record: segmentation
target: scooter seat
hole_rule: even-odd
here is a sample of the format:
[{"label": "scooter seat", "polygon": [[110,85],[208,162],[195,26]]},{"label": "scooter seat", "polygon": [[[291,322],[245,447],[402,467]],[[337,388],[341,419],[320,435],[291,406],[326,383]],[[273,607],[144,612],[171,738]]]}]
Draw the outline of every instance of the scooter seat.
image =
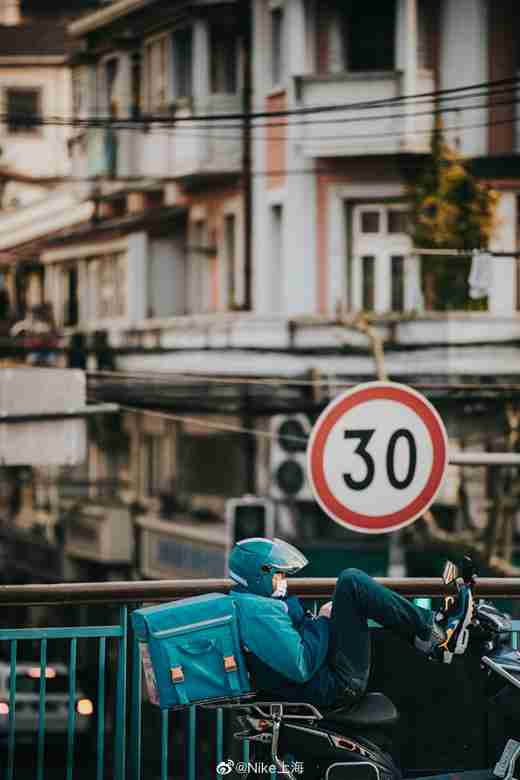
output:
[{"label": "scooter seat", "polygon": [[391,700],[381,693],[373,692],[365,695],[357,704],[352,707],[347,706],[328,711],[323,713],[324,720],[341,725],[366,727],[371,726],[383,726],[387,727],[395,724],[399,718],[399,714]]}]

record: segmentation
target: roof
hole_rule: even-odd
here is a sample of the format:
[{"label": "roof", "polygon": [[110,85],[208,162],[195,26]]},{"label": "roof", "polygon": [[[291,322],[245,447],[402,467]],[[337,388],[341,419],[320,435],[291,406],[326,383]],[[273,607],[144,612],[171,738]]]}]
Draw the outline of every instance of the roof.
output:
[{"label": "roof", "polygon": [[78,225],[65,232],[50,238],[47,242],[47,247],[71,243],[75,243],[79,240],[88,241],[107,240],[107,233],[110,238],[122,237],[138,228],[148,229],[163,223],[167,224],[170,219],[184,216],[188,210],[186,206],[164,206],[134,214],[127,214],[121,217],[102,220],[91,220]]}]

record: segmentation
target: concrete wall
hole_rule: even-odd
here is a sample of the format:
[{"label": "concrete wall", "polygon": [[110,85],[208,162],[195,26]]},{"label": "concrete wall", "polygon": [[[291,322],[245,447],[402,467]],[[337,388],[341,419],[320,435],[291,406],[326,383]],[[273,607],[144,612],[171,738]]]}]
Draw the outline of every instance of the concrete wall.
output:
[{"label": "concrete wall", "polygon": [[[440,75],[440,90],[488,82],[488,69],[487,46],[488,41],[487,4],[484,0],[447,0],[442,4],[441,17]],[[448,142],[455,144],[460,138],[460,151],[466,155],[481,155],[487,152],[487,128],[483,126],[459,131],[455,129],[446,134]],[[487,120],[487,108],[469,110],[470,104],[479,105],[486,101],[481,98],[463,101],[466,110],[460,112],[460,116],[452,114],[445,119],[445,127],[456,128],[457,124],[485,124]]]},{"label": "concrete wall", "polygon": [[[43,125],[35,133],[8,133],[6,125],[2,126],[0,141],[2,149],[2,164],[33,176],[61,176],[69,173],[70,165],[66,143],[71,134],[71,128],[65,126]],[[72,112],[70,70],[63,66],[35,67],[0,66],[0,95],[2,111],[6,111],[6,88],[35,88],[41,91],[40,113],[45,117],[59,116],[70,117]],[[14,27],[12,35],[17,35]]]}]

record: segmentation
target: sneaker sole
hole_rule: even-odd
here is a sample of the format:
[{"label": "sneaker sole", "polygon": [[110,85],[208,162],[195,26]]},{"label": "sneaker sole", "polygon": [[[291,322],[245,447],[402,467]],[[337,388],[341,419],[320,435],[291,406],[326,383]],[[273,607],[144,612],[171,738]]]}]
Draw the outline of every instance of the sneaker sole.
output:
[{"label": "sneaker sole", "polygon": [[471,621],[473,613],[473,596],[470,590],[468,590],[468,605],[464,619],[461,626],[459,626],[459,630],[455,646],[450,652],[454,654],[463,654],[466,650],[469,638],[468,626]]}]

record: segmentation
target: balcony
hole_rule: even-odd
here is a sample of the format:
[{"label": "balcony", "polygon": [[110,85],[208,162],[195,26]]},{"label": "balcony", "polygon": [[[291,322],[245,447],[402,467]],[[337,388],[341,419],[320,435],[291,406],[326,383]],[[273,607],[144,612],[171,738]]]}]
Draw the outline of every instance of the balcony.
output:
[{"label": "balcony", "polygon": [[241,109],[240,97],[233,95],[210,96],[203,105],[178,108],[173,112],[164,113],[164,125],[155,121],[147,125],[142,119],[138,122],[124,121],[116,122],[110,127],[91,127],[71,142],[71,152],[74,176],[129,177],[184,179],[194,177],[212,177],[239,173],[241,162],[241,127],[219,129],[218,124],[204,123],[192,124],[180,121],[175,124],[175,119],[183,120],[194,114],[215,115],[226,113],[239,113]]},{"label": "balcony", "polygon": [[[429,133],[432,127],[432,115],[405,117],[405,106],[400,105],[369,109],[326,113],[321,119],[327,118],[327,123],[313,122],[298,128],[298,133],[304,136],[303,147],[305,155],[313,157],[393,154],[404,151],[422,153],[429,150]],[[296,87],[300,97],[302,107],[319,107],[352,104],[398,98],[404,94],[403,77],[401,71],[380,71],[376,72],[344,73],[298,77]],[[434,89],[433,72],[421,70],[418,75],[417,93],[431,93]],[[431,111],[433,104],[426,102],[421,104],[421,113]],[[410,112],[418,112],[417,108],[411,108]]]}]

